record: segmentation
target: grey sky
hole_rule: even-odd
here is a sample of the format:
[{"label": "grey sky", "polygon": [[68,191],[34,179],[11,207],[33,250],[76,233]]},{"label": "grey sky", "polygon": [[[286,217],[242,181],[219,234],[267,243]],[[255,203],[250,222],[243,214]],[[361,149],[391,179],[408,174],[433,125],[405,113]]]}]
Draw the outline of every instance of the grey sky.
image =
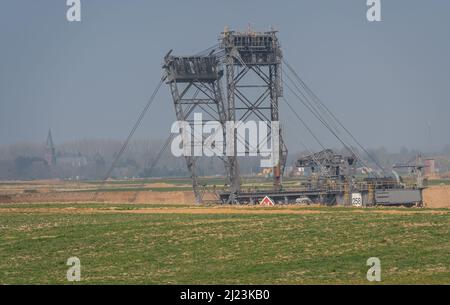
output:
[{"label": "grey sky", "polygon": [[[0,144],[22,141],[44,141],[50,127],[56,142],[88,138],[125,138],[161,75],[162,56],[172,47],[178,55],[194,53],[214,44],[226,24],[232,29],[246,29],[249,22],[255,30],[268,30],[271,25],[278,29],[285,57],[309,85],[367,147],[385,146],[396,151],[402,146],[427,150],[439,148],[450,142],[450,2],[439,0],[382,0],[382,23],[367,22],[365,0],[329,1],[324,0],[280,1],[204,1],[82,0],[82,23],[70,23],[65,20],[66,8],[65,1],[41,1],[5,0],[0,5]],[[168,89],[163,87],[156,102],[137,133],[135,138],[165,138],[175,117]],[[295,137],[304,136],[307,143],[312,142],[284,106],[284,114],[288,145],[292,150],[300,147]],[[310,123],[327,145],[336,146],[336,142],[316,123]],[[427,126],[431,122],[431,139]],[[306,111],[297,104],[299,112]]]}]

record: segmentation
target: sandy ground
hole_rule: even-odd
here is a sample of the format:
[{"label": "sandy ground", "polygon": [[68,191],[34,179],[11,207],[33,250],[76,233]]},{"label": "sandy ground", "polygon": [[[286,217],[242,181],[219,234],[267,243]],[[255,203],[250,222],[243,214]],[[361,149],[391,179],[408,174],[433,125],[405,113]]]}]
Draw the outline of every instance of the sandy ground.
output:
[{"label": "sandy ground", "polygon": [[433,208],[450,208],[450,186],[433,186],[423,191],[423,199],[426,206],[426,207]]},{"label": "sandy ground", "polygon": [[[181,207],[177,208],[173,207],[155,208],[141,208],[130,210],[124,210],[113,207],[103,208],[61,207],[54,208],[0,208],[0,214],[17,213],[32,214],[36,214],[40,213],[45,214],[228,214],[246,214],[250,215],[269,214],[295,214],[299,215],[312,214],[327,213],[328,211],[306,208],[301,208],[290,206],[276,209],[255,207],[187,207]],[[446,211],[426,210],[386,210],[367,209],[363,210],[350,210],[354,213],[374,213],[385,214],[408,215],[419,213],[423,213],[441,215],[450,214],[450,210]]]},{"label": "sandy ground", "polygon": [[142,208],[130,210],[123,210],[112,208],[62,208],[8,208],[0,209],[0,214],[9,213],[30,213],[34,214],[36,213],[65,214],[91,214],[102,213],[125,214],[202,214],[317,214],[321,212],[318,210],[296,210],[284,209],[280,210],[268,209],[256,209],[258,208],[243,209],[227,207],[222,208],[220,207],[210,207],[204,208],[200,207],[184,208]]},{"label": "sandy ground", "polygon": [[[85,190],[93,190],[99,187],[99,185],[75,182],[45,180],[43,181],[20,182],[4,183],[0,183],[0,203],[76,203],[89,202],[112,203],[125,203],[183,204],[194,204],[195,202],[192,191],[158,191],[154,190],[150,191],[114,191],[110,192],[102,191],[94,192]],[[434,186],[424,190],[423,195],[425,206],[431,208],[450,208],[450,186],[443,186]],[[157,183],[152,183],[142,184],[142,186],[156,188],[179,187],[184,187],[184,185],[176,185],[168,183]],[[123,188],[124,185],[111,184],[107,183],[101,187],[115,188],[116,187]],[[207,200],[215,199],[211,196],[203,198]],[[134,184],[134,187],[141,187],[141,185]]]},{"label": "sandy ground", "polygon": [[153,191],[119,191],[117,192],[60,192],[38,193],[24,193],[4,196],[0,196],[0,203],[64,203],[87,202],[99,202],[104,203],[108,202],[113,203],[154,203],[177,204],[194,204],[194,197],[192,192],[186,191],[161,192]]}]

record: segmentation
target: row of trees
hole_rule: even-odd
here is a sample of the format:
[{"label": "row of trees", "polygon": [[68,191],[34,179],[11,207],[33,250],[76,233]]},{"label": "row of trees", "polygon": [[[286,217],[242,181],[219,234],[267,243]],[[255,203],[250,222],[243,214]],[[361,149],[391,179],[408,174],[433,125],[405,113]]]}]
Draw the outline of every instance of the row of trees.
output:
[{"label": "row of trees", "polygon": [[[66,142],[56,146],[57,163],[53,166],[49,166],[44,158],[46,151],[45,144],[29,143],[22,143],[0,146],[0,180],[19,180],[56,178],[67,179],[102,179],[116,156],[122,145],[121,141],[101,139],[99,140],[85,140]],[[112,172],[112,176],[117,178],[134,177],[161,177],[188,176],[184,158],[176,158],[170,152],[170,148],[162,155],[155,167],[153,164],[163,144],[163,140],[138,140],[132,141]],[[380,164],[387,169],[391,168],[392,164],[404,163],[412,159],[421,152],[402,148],[399,152],[393,153],[383,148],[369,150],[370,155]],[[224,169],[222,161],[217,158],[201,158],[198,164],[198,175],[224,175]],[[441,151],[423,156],[440,156],[435,160],[441,172],[450,171],[450,144]],[[245,174],[256,173],[260,172],[259,158],[247,158],[240,163],[240,171]],[[293,164],[294,159],[304,152],[291,153],[288,159],[288,166]],[[369,165],[375,167],[374,163],[365,154],[361,153]],[[345,150],[334,150],[346,154]]]}]

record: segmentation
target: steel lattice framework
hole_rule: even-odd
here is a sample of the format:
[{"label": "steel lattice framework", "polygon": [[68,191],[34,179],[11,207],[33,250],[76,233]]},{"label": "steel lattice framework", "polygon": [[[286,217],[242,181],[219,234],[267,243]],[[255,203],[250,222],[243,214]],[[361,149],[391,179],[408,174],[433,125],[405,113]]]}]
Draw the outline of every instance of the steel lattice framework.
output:
[{"label": "steel lattice framework", "polygon": [[[244,32],[224,31],[220,45],[225,52],[225,58],[227,89],[228,120],[245,122],[250,119],[254,119],[266,122],[269,130],[269,137],[276,136],[279,142],[279,162],[273,166],[274,187],[277,191],[281,189],[281,180],[285,165],[287,154],[287,150],[280,130],[280,135],[271,135],[271,121],[279,121],[279,107],[278,98],[282,96],[281,73],[281,65],[282,53],[275,31],[265,32]],[[232,157],[230,163],[232,181],[237,184],[239,180],[239,174],[236,157]],[[232,185],[232,193],[239,190],[238,185]],[[262,143],[258,141],[258,152]],[[248,151],[253,149],[246,143]],[[239,140],[236,136],[235,141]]]},{"label": "steel lattice framework", "polygon": [[[223,73],[218,70],[218,59],[214,55],[204,56],[199,56],[181,57],[171,56],[169,51],[165,58],[165,63],[164,67],[167,73],[167,77],[166,81],[169,86],[174,103],[177,120],[187,122],[192,125],[194,122],[194,113],[203,113],[202,119],[208,121],[214,120],[222,124],[222,130],[225,130],[226,114],[223,102],[220,80]],[[198,176],[196,168],[196,163],[199,156],[191,155],[185,157],[188,169],[192,177],[194,193],[198,204],[202,200],[198,182]],[[203,139],[201,135],[197,135],[193,133],[194,128],[192,128],[192,151],[194,151],[196,145],[202,145]]]},{"label": "steel lattice framework", "polygon": [[[281,190],[282,184],[281,180],[285,165],[287,153],[280,128],[279,134],[272,134],[271,127],[271,122],[279,120],[278,98],[282,96],[281,71],[282,52],[275,31],[265,32],[244,32],[224,31],[221,36],[219,48],[211,50],[210,54],[184,57],[167,54],[164,60],[164,66],[167,76],[166,81],[170,88],[178,121],[193,123],[193,114],[200,111],[203,115],[203,120],[213,120],[221,122],[225,140],[226,121],[236,122],[245,122],[249,120],[256,120],[266,123],[269,132],[267,138],[262,141],[270,141],[271,136],[278,141],[279,151],[278,162],[273,166],[274,190]],[[225,166],[229,188],[229,194],[228,203],[235,203],[237,195],[240,191],[240,179],[237,146],[238,141],[243,142],[246,150],[254,150],[259,151],[262,144],[259,139],[256,147],[251,147],[247,139],[239,139],[234,129],[234,154],[222,158]],[[197,202],[201,202],[201,193],[199,189],[196,167],[197,156],[185,156],[188,168],[193,180],[193,187]],[[221,82],[225,82],[226,94],[226,104],[223,98]],[[224,71],[227,77],[223,77]]]}]

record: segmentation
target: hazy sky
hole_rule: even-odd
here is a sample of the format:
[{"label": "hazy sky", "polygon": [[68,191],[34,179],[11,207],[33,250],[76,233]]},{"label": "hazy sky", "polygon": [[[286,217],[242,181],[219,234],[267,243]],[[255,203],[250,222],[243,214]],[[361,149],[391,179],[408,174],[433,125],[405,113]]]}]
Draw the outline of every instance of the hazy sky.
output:
[{"label": "hazy sky", "polygon": [[[285,58],[366,147],[384,146],[395,151],[403,146],[427,150],[439,148],[450,143],[450,1],[434,0],[382,0],[382,22],[370,23],[366,20],[366,0],[220,1],[204,1],[82,0],[82,22],[69,23],[66,19],[66,1],[2,0],[0,6],[0,144],[28,141],[45,141],[47,130],[51,127],[55,142],[88,138],[125,138],[160,77],[162,58],[170,48],[179,54],[195,53],[214,44],[226,24],[232,29],[246,29],[249,22],[255,30],[267,30],[273,25],[278,31]],[[164,86],[158,95],[157,100],[137,133],[136,139],[166,138],[175,116],[168,88]],[[281,104],[288,145],[292,150],[298,148],[298,136],[307,143],[311,141],[289,111]],[[326,144],[335,147],[336,143],[319,125],[311,123]],[[299,112],[309,119],[305,109],[296,103]]]}]

